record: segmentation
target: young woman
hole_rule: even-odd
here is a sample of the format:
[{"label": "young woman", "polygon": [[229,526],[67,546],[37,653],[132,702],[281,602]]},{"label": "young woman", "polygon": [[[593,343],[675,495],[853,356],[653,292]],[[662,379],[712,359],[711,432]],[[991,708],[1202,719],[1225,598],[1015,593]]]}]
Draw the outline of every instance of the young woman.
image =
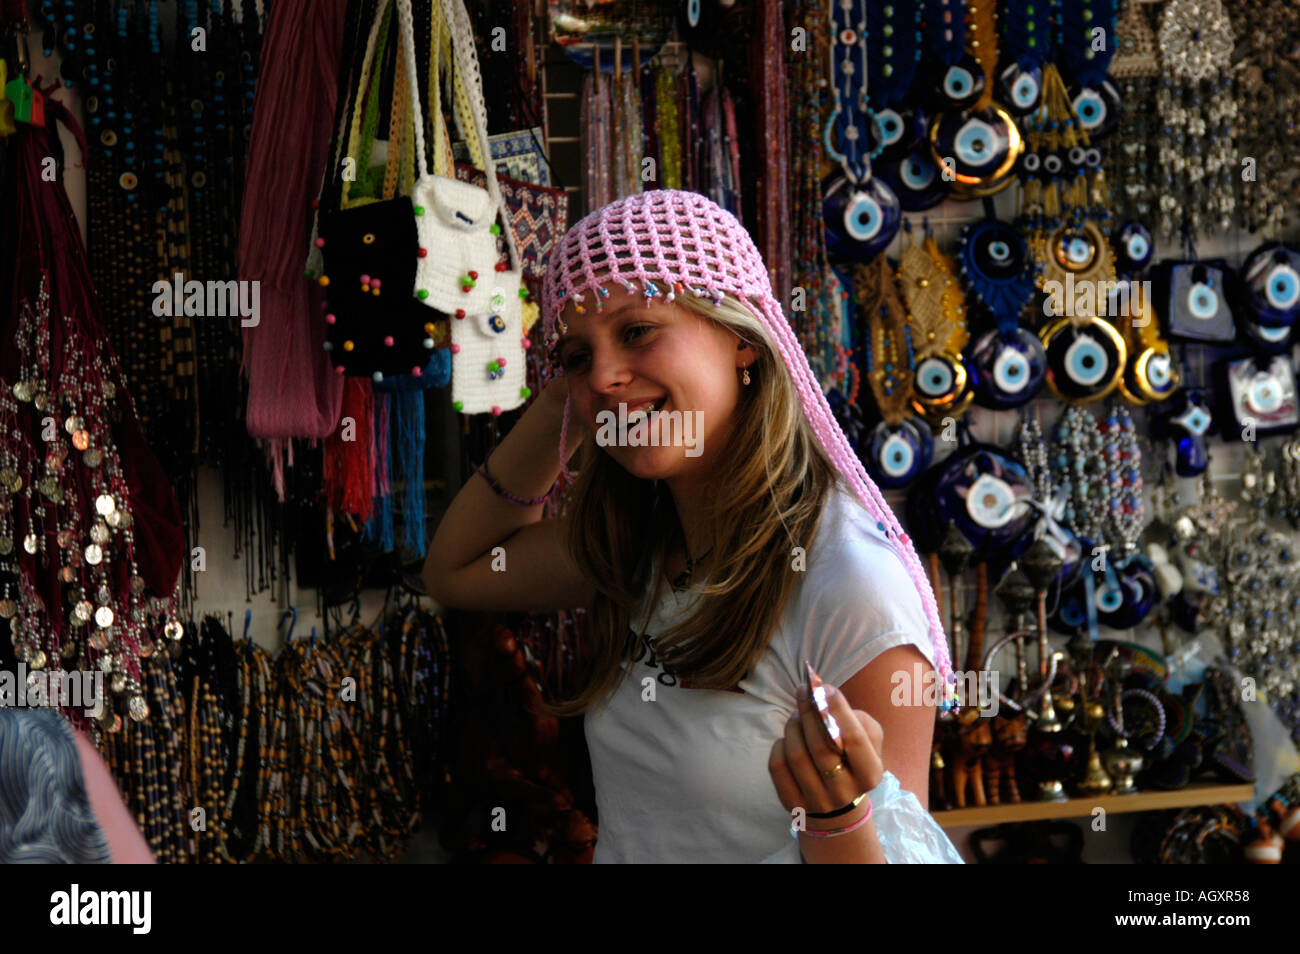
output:
[{"label": "young woman", "polygon": [[[595,861],[961,861],[925,806],[935,708],[891,703],[899,684],[921,678],[946,686],[950,668],[933,594],[910,542],[845,440],[772,292],[761,256],[736,218],[699,194],[664,189],[618,200],[575,224],[552,255],[545,284],[543,323],[562,373],[548,386],[455,499],[432,541],[424,575],[430,594],[444,606],[482,610],[587,609],[583,691],[554,711],[585,716],[601,826]],[[577,446],[585,447],[564,519],[543,521],[541,502]],[[823,680],[838,743],[805,691],[809,664]]]}]

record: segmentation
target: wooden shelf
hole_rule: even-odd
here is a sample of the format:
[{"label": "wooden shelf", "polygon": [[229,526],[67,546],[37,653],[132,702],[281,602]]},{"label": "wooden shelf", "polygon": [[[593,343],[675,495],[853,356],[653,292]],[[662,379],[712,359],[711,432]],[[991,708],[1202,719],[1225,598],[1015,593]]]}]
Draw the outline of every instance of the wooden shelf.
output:
[{"label": "wooden shelf", "polygon": [[1079,797],[1061,802],[1027,802],[933,812],[934,818],[946,829],[970,826],[1090,816],[1094,808],[1101,807],[1108,813],[1135,812],[1254,801],[1254,785],[1248,784],[1194,783],[1175,791],[1147,791],[1129,795],[1108,795],[1093,797]]}]

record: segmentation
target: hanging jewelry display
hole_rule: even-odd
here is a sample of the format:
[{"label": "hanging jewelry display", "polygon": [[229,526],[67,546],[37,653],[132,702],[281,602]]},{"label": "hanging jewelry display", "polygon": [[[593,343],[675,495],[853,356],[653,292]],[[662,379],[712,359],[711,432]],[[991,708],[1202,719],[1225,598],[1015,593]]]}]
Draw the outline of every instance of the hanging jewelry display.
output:
[{"label": "hanging jewelry display", "polygon": [[923,243],[910,243],[902,254],[899,265],[899,281],[907,307],[907,318],[911,339],[917,344],[912,403],[916,411],[936,425],[944,416],[960,416],[973,400],[962,352],[969,341],[966,308],[952,260],[941,253],[928,225]]},{"label": "hanging jewelry display", "polygon": [[1125,0],[1116,28],[1118,49],[1110,64],[1109,75],[1118,88],[1121,100],[1117,127],[1114,138],[1105,158],[1107,172],[1112,184],[1111,197],[1118,219],[1154,224],[1158,198],[1154,175],[1158,159],[1158,141],[1156,93],[1160,71],[1157,42],[1141,0]]},{"label": "hanging jewelry display", "polygon": [[1194,236],[1212,226],[1230,230],[1235,210],[1237,155],[1231,132],[1239,112],[1229,73],[1234,45],[1233,26],[1220,0],[1168,0],[1161,14],[1158,36],[1163,73],[1156,103],[1162,125],[1158,165],[1161,172],[1159,234],[1170,240],[1185,232]]},{"label": "hanging jewelry display", "polygon": [[[801,288],[803,308],[791,307],[791,322],[824,392],[836,388],[847,394],[849,355],[842,341],[842,303],[848,299],[848,292],[842,289],[827,260],[827,239],[823,208],[822,167],[826,157],[824,141],[828,112],[827,63],[818,56],[793,56],[787,86],[791,117],[791,177],[793,185],[792,288]],[[809,51],[831,49],[830,24],[824,5],[808,0],[792,0],[788,22],[806,30]]]},{"label": "hanging jewelry display", "polygon": [[789,102],[785,85],[786,61],[785,23],[782,8],[769,4],[759,4],[756,13],[756,23],[749,53],[750,62],[757,64],[753,85],[757,88],[755,96],[755,127],[758,134],[760,175],[755,213],[759,249],[770,270],[774,296],[781,302],[789,302],[791,247],[790,222],[791,183],[790,178],[790,127]]},{"label": "hanging jewelry display", "polygon": [[585,158],[584,173],[584,207],[591,209],[599,208],[614,200],[613,167],[611,152],[612,121],[611,84],[601,76],[599,65],[599,47],[595,48],[596,66],[585,78],[583,84],[583,109],[581,119],[581,147]]},{"label": "hanging jewelry display", "polygon": [[1242,501],[1253,509],[1250,521],[1231,528],[1227,535],[1226,595],[1227,611],[1223,624],[1223,640],[1229,661],[1245,675],[1254,679],[1261,695],[1290,731],[1294,740],[1300,743],[1300,682],[1295,677],[1300,660],[1300,573],[1293,541],[1269,528],[1265,515],[1267,496],[1264,485],[1263,454],[1256,449],[1250,456],[1249,470],[1243,476]]},{"label": "hanging jewelry display", "polygon": [[1234,128],[1241,194],[1238,221],[1250,232],[1272,234],[1289,225],[1292,204],[1300,188],[1300,178],[1293,159],[1298,138],[1293,118],[1300,112],[1300,65],[1296,61],[1294,39],[1300,31],[1300,8],[1284,0],[1225,0],[1225,9],[1236,30],[1233,68],[1237,102],[1250,105],[1238,112]]},{"label": "hanging jewelry display", "polygon": [[830,58],[831,115],[826,130],[826,152],[841,171],[832,173],[823,183],[827,251],[832,261],[867,261],[890,244],[902,222],[898,199],[882,180],[872,175],[871,163],[883,149],[883,137],[868,98],[867,12],[865,0],[846,0],[829,6],[833,42]]},{"label": "hanging jewelry display", "polygon": [[871,432],[859,454],[866,468],[876,482],[885,487],[903,487],[929,466],[933,451],[933,439],[926,421],[911,414],[914,374],[917,366],[912,327],[898,289],[899,279],[883,254],[870,264],[854,266],[853,283],[865,356],[865,373],[882,420]]}]

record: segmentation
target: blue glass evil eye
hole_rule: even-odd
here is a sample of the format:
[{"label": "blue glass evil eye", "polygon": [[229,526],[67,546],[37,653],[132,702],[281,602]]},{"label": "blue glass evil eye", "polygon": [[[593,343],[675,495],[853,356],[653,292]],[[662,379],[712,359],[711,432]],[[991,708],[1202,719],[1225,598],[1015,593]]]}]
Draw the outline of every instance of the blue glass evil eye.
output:
[{"label": "blue glass evil eye", "polygon": [[1202,436],[1207,432],[1212,422],[1211,415],[1203,408],[1197,405],[1191,405],[1181,414],[1173,418],[1172,422],[1180,426],[1193,435]]},{"label": "blue glass evil eye", "polygon": [[878,455],[878,462],[882,471],[892,477],[903,477],[911,470],[915,459],[915,452],[911,444],[903,436],[896,434],[886,440]]},{"label": "blue glass evil eye", "polygon": [[1106,121],[1108,114],[1107,104],[1103,96],[1095,90],[1086,88],[1078,93],[1072,104],[1076,115],[1084,129],[1091,132],[1101,127]]},{"label": "blue glass evil eye", "polygon": [[929,358],[921,363],[917,368],[915,376],[915,385],[924,397],[931,398],[940,398],[950,393],[955,384],[955,379],[953,371],[946,361],[938,358]]},{"label": "blue glass evil eye", "polygon": [[979,119],[971,118],[960,128],[955,138],[954,147],[957,158],[964,164],[975,166],[985,166],[995,158],[998,143],[996,131],[987,123]]},{"label": "blue glass evil eye", "polygon": [[974,85],[974,78],[970,71],[961,66],[951,66],[943,78],[942,88],[945,95],[954,100],[962,99],[970,94]]},{"label": "blue glass evil eye", "polygon": [[933,163],[924,162],[919,157],[913,156],[902,161],[899,168],[901,181],[909,188],[915,190],[922,190],[933,184],[938,170]]},{"label": "blue glass evil eye", "polygon": [[1187,307],[1192,316],[1198,319],[1207,320],[1214,318],[1219,311],[1219,300],[1217,292],[1207,284],[1195,284],[1188,293],[1187,300]]},{"label": "blue glass evil eye", "polygon": [[1012,394],[1019,393],[1028,385],[1031,376],[1029,363],[1025,355],[1013,348],[1008,347],[1003,349],[994,363],[993,376],[998,387],[1004,391]]},{"label": "blue glass evil eye", "polygon": [[1065,356],[1065,369],[1070,378],[1079,385],[1088,386],[1098,384],[1106,377],[1108,363],[1107,354],[1098,341],[1088,336],[1081,336],[1068,346]]},{"label": "blue glass evil eye", "polygon": [[1277,264],[1268,275],[1265,295],[1270,307],[1280,310],[1287,310],[1295,307],[1300,301],[1300,276],[1289,264]]},{"label": "blue glass evil eye", "polygon": [[1119,588],[1107,585],[1099,588],[1095,593],[1094,601],[1098,611],[1109,613],[1119,609],[1123,602],[1123,594]]},{"label": "blue glass evil eye", "polygon": [[884,217],[880,206],[871,196],[864,192],[855,192],[846,206],[843,215],[845,231],[850,238],[857,241],[867,241],[877,236],[883,226]]},{"label": "blue glass evil eye", "polygon": [[1164,391],[1172,384],[1173,378],[1171,360],[1167,354],[1160,353],[1151,356],[1146,365],[1146,377],[1151,386],[1158,391]]}]

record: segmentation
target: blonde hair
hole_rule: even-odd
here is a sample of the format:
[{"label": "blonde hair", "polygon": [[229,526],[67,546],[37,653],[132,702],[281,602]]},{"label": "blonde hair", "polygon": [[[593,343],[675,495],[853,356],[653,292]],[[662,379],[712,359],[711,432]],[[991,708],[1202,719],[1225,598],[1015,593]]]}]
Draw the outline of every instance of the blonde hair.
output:
[{"label": "blonde hair", "polygon": [[[687,294],[677,294],[675,303],[732,331],[758,352],[749,369],[752,385],[742,389],[727,445],[718,452],[703,503],[712,561],[697,609],[685,620],[655,638],[655,652],[663,666],[702,689],[731,689],[752,670],[766,649],[799,577],[790,571],[792,546],[810,547],[818,528],[824,502],[838,475],[804,413],[797,390],[765,324],[740,300],[725,294],[719,304]],[[583,574],[595,584],[596,596],[587,616],[585,641],[579,648],[579,693],[548,708],[556,715],[578,715],[615,692],[623,675],[622,662],[630,646],[632,612],[656,604],[664,585],[662,572],[649,581],[651,566],[661,567],[679,524],[667,485],[633,476],[589,441],[579,453],[580,464],[568,507],[568,546]]]}]

